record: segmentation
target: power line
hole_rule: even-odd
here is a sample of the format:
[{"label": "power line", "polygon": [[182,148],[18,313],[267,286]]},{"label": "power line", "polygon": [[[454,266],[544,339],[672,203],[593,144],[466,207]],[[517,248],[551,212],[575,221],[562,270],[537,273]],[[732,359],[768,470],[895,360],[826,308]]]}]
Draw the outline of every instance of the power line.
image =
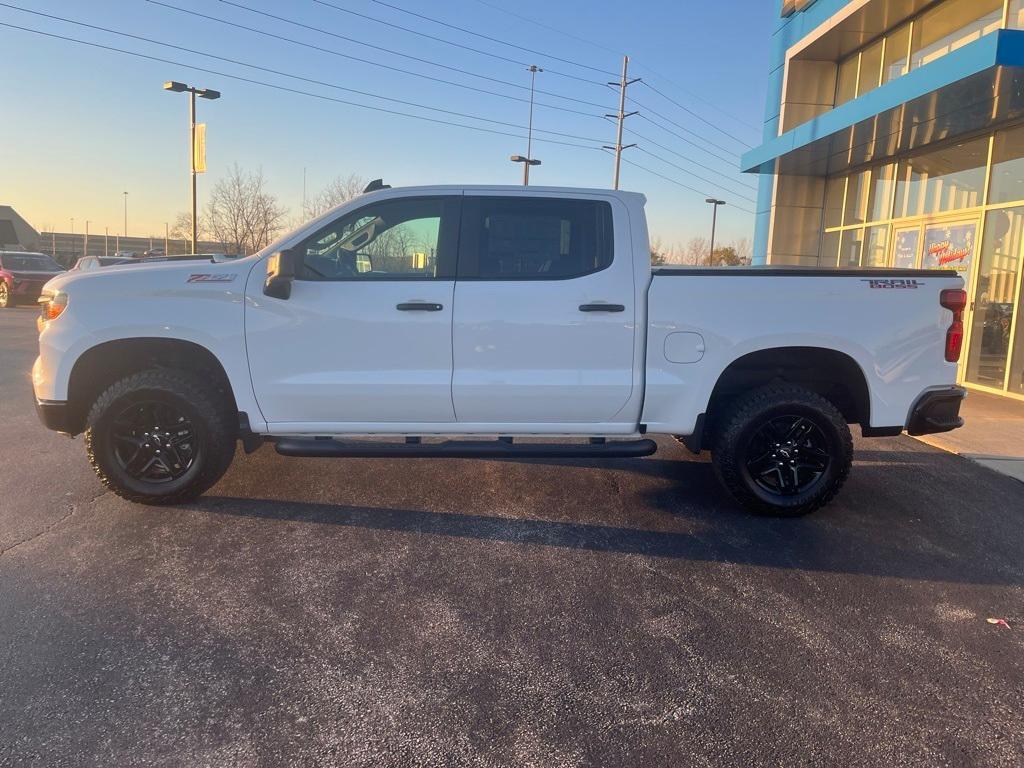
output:
[{"label": "power line", "polygon": [[737,161],[737,157],[726,157],[716,153],[696,143],[680,133],[654,120],[641,111],[638,116],[652,125],[669,134],[700,151],[726,163],[732,165]]},{"label": "power line", "polygon": [[[475,0],[480,4],[499,12],[546,30],[553,32],[603,51],[622,56],[623,52],[561,29],[507,9],[487,0]],[[738,124],[756,131],[760,130],[759,126],[755,125],[724,110],[712,102],[684,88],[674,81],[643,62],[632,59],[638,67],[649,72],[661,80],[671,85],[680,92],[698,101],[722,115],[729,118]]]},{"label": "power line", "polygon": [[[246,25],[178,6],[158,0],[145,0],[149,3],[196,17],[205,19],[295,45],[389,70],[473,91],[510,99],[525,103],[529,100],[441,78],[356,56]],[[404,56],[413,60],[512,87],[529,90],[528,86],[467,71],[459,68],[404,54],[400,52],[369,44],[312,27],[307,27],[313,31],[382,50],[391,55]],[[586,105],[605,109],[602,104],[548,91],[537,89],[538,93]],[[553,109],[561,109],[553,105],[540,104]],[[255,13],[263,13],[254,9],[248,9]],[[589,116],[593,116],[588,113],[577,112]],[[305,27],[298,22],[290,22]]]},{"label": "power line", "polygon": [[554,55],[542,52],[497,38],[463,27],[446,22],[430,16],[406,9],[383,0],[370,0],[370,2],[455,30],[480,38],[552,60],[568,64],[609,76],[615,76],[615,73]]},{"label": "power line", "polygon": [[[728,148],[714,142],[689,128],[685,128],[676,121],[639,102],[635,99],[631,99],[634,105],[652,115],[657,117],[675,128],[685,132],[712,147],[726,153],[729,157],[724,158],[720,155],[714,155],[731,163],[736,162],[739,158],[738,154]],[[647,119],[654,124],[670,132],[674,132],[674,130],[665,128],[653,120],[652,121],[648,115]]]},{"label": "power line", "polygon": [[[710,180],[692,172],[687,169],[661,157],[658,155],[645,149],[641,146],[637,146],[638,150],[658,161],[682,171],[692,177],[713,185],[719,185],[722,183]],[[755,204],[756,200],[745,195],[728,189],[732,194],[742,199]]]},{"label": "power line", "polygon": [[[156,62],[182,67],[200,72],[293,94],[300,95],[383,113],[411,118],[423,121],[485,133],[524,139],[525,135],[465,124],[361,103],[272,83],[165,58],[124,49],[0,21],[0,26],[31,33],[38,35]],[[591,150],[599,150],[596,146],[551,139],[537,138],[536,141]],[[473,119],[504,125],[508,127],[520,129],[520,126],[480,117],[469,116]],[[433,111],[446,112],[435,108],[424,107]]]},{"label": "power line", "polygon": [[[655,171],[626,158],[623,158],[623,162],[680,187],[696,193],[702,196],[709,196],[708,192],[703,192],[697,189],[670,177]],[[750,214],[754,214],[754,211],[737,205],[732,205],[731,208]]]},{"label": "power line", "polygon": [[[643,134],[631,129],[627,129],[632,135],[644,142],[676,156],[694,165],[710,172],[718,174],[723,173],[720,170],[700,162],[671,148],[659,143]],[[734,180],[736,184],[747,188],[753,191],[757,191],[756,186],[740,180]]]},{"label": "power line", "polygon": [[614,54],[619,57],[624,56],[623,51],[617,50],[565,31],[520,14],[501,7],[486,0],[477,0],[475,1],[487,7],[536,26],[559,34],[607,52]]},{"label": "power line", "polygon": [[750,148],[751,145],[733,135],[667,95],[648,82],[643,82],[646,87],[688,114],[704,123],[720,133],[745,147]]},{"label": "power line", "polygon": [[[311,0],[315,3],[345,13],[428,39],[475,53],[520,66],[529,67],[530,63],[500,55],[495,53],[459,43],[421,31],[383,20],[345,8],[323,0]],[[604,85],[596,81],[545,67],[548,73],[591,84]],[[228,0],[220,0],[220,2],[228,2]],[[236,5],[233,2],[228,4]]]},{"label": "power line", "polygon": [[[37,11],[22,8],[0,1],[0,6],[78,26],[100,31],[209,58],[268,73],[313,84],[403,105],[440,112],[456,116],[508,125],[500,121],[496,121],[474,115],[432,106],[351,88],[266,67],[157,40],[150,38]],[[525,102],[527,100],[514,97],[506,97]],[[565,108],[553,107],[560,110]],[[564,110],[575,112],[577,110]]]}]

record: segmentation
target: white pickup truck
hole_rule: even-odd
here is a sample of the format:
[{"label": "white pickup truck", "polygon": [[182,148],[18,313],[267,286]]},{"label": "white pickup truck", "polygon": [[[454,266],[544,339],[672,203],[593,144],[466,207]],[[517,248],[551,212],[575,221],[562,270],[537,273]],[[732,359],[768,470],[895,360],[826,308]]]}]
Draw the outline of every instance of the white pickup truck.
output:
[{"label": "white pickup truck", "polygon": [[126,499],[159,505],[191,499],[211,487],[228,468],[239,440],[247,452],[270,440],[282,455],[314,457],[641,457],[657,450],[652,434],[674,435],[692,451],[711,450],[718,478],[739,502],[758,514],[799,515],[818,508],[836,495],[852,464],[851,423],[872,437],[945,431],[958,427],[963,390],[955,385],[966,297],[961,279],[952,271],[845,270],[778,268],[651,268],[643,196],[637,193],[536,187],[450,186],[393,189],[374,183],[374,189],[290,233],[260,253],[229,263],[186,262],[123,267],[59,276],[48,283],[40,300],[40,354],[32,372],[37,409],[46,427],[73,435],[84,432],[89,457],[102,482]]}]

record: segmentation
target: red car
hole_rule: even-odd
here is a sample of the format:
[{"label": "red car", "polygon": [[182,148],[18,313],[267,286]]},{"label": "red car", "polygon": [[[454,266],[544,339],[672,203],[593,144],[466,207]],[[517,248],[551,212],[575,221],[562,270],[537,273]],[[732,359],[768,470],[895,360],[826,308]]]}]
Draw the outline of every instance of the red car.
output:
[{"label": "red car", "polygon": [[21,303],[33,303],[38,299],[43,285],[53,277],[65,271],[57,262],[48,255],[41,253],[10,251],[0,251],[0,308],[6,308]]}]

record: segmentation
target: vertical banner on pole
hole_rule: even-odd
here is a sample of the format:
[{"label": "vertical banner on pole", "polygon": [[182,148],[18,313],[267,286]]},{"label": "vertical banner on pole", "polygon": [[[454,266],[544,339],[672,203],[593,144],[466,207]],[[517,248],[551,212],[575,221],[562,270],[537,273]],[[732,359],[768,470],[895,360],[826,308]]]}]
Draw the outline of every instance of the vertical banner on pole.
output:
[{"label": "vertical banner on pole", "polygon": [[197,123],[195,126],[195,137],[193,151],[193,168],[196,173],[205,173],[207,169],[206,166],[206,123]]}]

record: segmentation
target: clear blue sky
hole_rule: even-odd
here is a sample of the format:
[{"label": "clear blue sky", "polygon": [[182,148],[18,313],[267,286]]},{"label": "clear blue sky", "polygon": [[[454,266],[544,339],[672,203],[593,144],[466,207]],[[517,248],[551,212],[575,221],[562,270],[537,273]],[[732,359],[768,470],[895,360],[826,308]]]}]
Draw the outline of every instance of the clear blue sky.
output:
[{"label": "clear blue sky", "polygon": [[[272,191],[297,215],[301,205],[304,167],[310,194],[339,174],[354,173],[398,185],[465,182],[518,183],[522,169],[506,158],[526,151],[524,140],[451,127],[280,91],[230,79],[230,74],[355,102],[523,135],[524,130],[386,101],[18,11],[0,5],[0,21],[180,62],[164,64],[0,26],[0,48],[3,52],[0,203],[14,205],[34,226],[81,230],[87,218],[93,233],[121,230],[123,191],[129,191],[129,234],[162,236],[165,222],[187,208],[187,97],[162,91],[162,81],[174,79],[224,92],[219,102],[199,101],[199,119],[208,123],[208,173],[200,178],[200,198],[233,162],[247,169],[262,167]],[[662,93],[639,84],[628,89],[642,115],[626,122],[646,138],[625,136],[641,145],[624,156],[698,191],[694,192],[624,164],[621,187],[647,193],[653,233],[669,243],[708,233],[710,214],[703,197],[714,194],[730,202],[719,217],[722,240],[752,236],[753,205],[755,177],[739,175],[737,154],[760,139],[770,35],[778,4],[773,1],[611,0],[450,0],[426,3],[409,0],[328,0],[334,5],[510,59],[505,60],[444,44],[310,1],[231,0],[160,0],[167,3],[346,54],[523,99],[528,91],[365,47],[359,41],[509,83],[530,84],[524,62],[544,67],[536,86],[560,96],[538,95],[536,101],[588,113],[583,115],[537,107],[534,128],[582,136],[585,141],[536,132],[535,136],[591,145],[614,142],[614,125],[597,117],[616,107],[617,93],[599,84],[611,77],[551,56],[614,73],[621,68],[621,51],[632,56],[632,71]],[[201,19],[142,0],[2,0],[7,3],[344,87],[520,126],[526,123],[527,104],[396,72]],[[533,152],[544,164],[533,170],[532,183],[609,187],[613,159],[599,151],[537,141]],[[539,52],[535,54],[418,19],[387,5],[410,10]],[[251,13],[240,4],[315,27],[315,32]],[[200,73],[184,63],[224,73]]]}]

